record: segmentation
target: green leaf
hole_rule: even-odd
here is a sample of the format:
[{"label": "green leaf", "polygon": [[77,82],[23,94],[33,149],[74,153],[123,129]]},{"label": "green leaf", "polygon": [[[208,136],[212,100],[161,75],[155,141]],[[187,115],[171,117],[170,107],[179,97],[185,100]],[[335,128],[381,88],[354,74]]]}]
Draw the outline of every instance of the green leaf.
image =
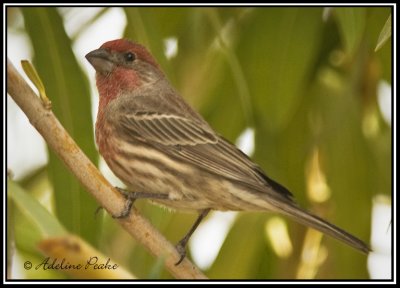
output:
[{"label": "green leaf", "polygon": [[[388,20],[393,10],[389,7],[376,7],[376,8],[368,10],[368,14],[366,28],[366,37],[365,37],[368,41],[368,45],[370,56],[373,60],[377,60],[376,74],[379,79],[387,81],[388,83],[392,83],[392,79],[393,57],[392,47],[391,43],[381,46],[379,50],[376,53],[375,51],[377,44],[377,40],[379,36],[382,31],[382,25]],[[390,37],[388,41],[393,41]]]},{"label": "green leaf", "polygon": [[355,8],[349,8],[335,8],[339,29],[341,33],[342,42],[346,51],[351,58],[358,49],[364,34],[366,22],[366,8],[359,7]]},{"label": "green leaf", "polygon": [[[72,137],[91,160],[96,163],[97,155],[94,147],[93,130],[91,115],[90,95],[87,80],[79,66],[72,51],[72,44],[64,29],[63,22],[56,8],[22,8],[21,10],[24,16],[25,26],[33,45],[34,53],[34,64],[46,88],[47,94],[52,102],[54,113]],[[70,173],[54,153],[50,153],[49,168],[49,174],[55,195],[56,210],[58,218],[71,232],[80,235],[91,243],[95,243],[100,227],[99,220],[95,220],[94,214],[97,204]]]},{"label": "green leaf", "polygon": [[165,256],[163,256],[158,258],[151,269],[147,278],[148,279],[160,279],[162,272],[165,268]]},{"label": "green leaf", "polygon": [[14,202],[16,206],[15,206],[33,225],[29,228],[37,230],[40,234],[42,238],[45,238],[53,236],[58,236],[66,234],[67,232],[63,226],[59,223],[57,219],[34,198],[30,194],[25,191],[17,184],[9,179],[7,187],[8,195]]},{"label": "green leaf", "polygon": [[271,131],[275,131],[284,128],[293,116],[301,100],[302,91],[306,88],[312,69],[312,65],[316,61],[317,53],[320,44],[323,25],[322,18],[322,9],[318,8],[305,9],[297,8],[273,8],[271,9],[254,9],[245,21],[241,25],[243,35],[238,45],[237,52],[247,80],[258,124]]},{"label": "green leaf", "polygon": [[392,30],[391,25],[392,27],[391,15],[390,15],[387,20],[385,24],[380,33],[375,50],[376,51],[377,51],[388,41],[391,36]]},{"label": "green leaf", "polygon": [[40,78],[37,73],[37,72],[30,62],[26,60],[21,60],[21,64],[25,73],[35,86],[38,89],[40,97],[44,105],[49,109],[51,108],[51,102],[47,97],[45,90],[45,88]]}]

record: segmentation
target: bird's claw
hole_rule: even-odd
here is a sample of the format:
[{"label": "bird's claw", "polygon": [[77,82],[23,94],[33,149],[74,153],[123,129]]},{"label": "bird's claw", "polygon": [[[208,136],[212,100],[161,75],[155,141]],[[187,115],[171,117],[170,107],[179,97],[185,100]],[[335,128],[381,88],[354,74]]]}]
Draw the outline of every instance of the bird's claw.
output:
[{"label": "bird's claw", "polygon": [[119,187],[115,187],[125,198],[126,199],[125,206],[123,210],[120,214],[121,215],[113,216],[113,218],[121,219],[122,218],[126,218],[130,213],[131,208],[135,200],[140,199],[168,199],[170,195],[166,194],[160,194],[145,192],[136,192],[120,188]]},{"label": "bird's claw", "polygon": [[129,215],[133,204],[136,199],[129,194],[126,190],[116,187],[115,187],[126,199],[125,205],[124,208],[119,215],[112,215],[112,218],[117,219],[121,219],[125,218]]},{"label": "bird's claw", "polygon": [[123,209],[119,215],[112,215],[112,218],[117,219],[122,219],[127,217],[128,216],[129,216],[131,209],[132,206],[134,201],[131,199],[127,199],[125,203],[124,209]]},{"label": "bird's claw", "polygon": [[175,263],[175,266],[177,266],[185,259],[186,255],[186,248],[185,246],[187,245],[182,244],[182,241],[181,241],[176,245],[176,249],[177,251],[180,256],[179,260]]},{"label": "bird's claw", "polygon": [[100,206],[95,210],[94,217],[96,218],[99,213],[103,208],[104,207]]}]

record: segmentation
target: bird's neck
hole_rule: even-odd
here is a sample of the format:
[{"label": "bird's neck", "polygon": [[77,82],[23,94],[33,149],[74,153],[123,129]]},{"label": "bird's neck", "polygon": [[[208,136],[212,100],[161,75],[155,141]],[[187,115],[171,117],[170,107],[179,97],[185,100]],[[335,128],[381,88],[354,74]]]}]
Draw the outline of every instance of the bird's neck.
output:
[{"label": "bird's neck", "polygon": [[98,73],[96,75],[96,82],[98,90],[100,95],[99,104],[99,112],[105,108],[110,102],[126,91],[133,91],[137,89],[142,85],[142,81],[134,71],[130,70],[115,69],[111,74],[105,75]]}]

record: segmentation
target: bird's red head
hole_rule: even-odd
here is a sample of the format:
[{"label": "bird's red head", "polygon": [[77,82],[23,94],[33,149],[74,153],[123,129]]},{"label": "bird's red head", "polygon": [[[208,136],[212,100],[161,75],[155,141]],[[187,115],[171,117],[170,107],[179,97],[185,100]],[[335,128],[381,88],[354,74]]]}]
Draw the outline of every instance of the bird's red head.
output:
[{"label": "bird's red head", "polygon": [[145,47],[137,43],[135,43],[126,39],[119,39],[115,40],[109,41],[101,45],[100,49],[105,49],[111,52],[121,53],[125,53],[129,51],[135,55],[137,59],[139,59],[148,63],[159,69],[160,69],[159,65]]},{"label": "bird's red head", "polygon": [[96,70],[96,82],[100,97],[99,112],[105,108],[111,101],[121,95],[128,93],[133,93],[146,84],[150,84],[155,82],[164,77],[164,75],[159,66],[147,49],[143,46],[125,39],[119,39],[106,42],[98,49],[92,51],[86,55],[87,59]]}]

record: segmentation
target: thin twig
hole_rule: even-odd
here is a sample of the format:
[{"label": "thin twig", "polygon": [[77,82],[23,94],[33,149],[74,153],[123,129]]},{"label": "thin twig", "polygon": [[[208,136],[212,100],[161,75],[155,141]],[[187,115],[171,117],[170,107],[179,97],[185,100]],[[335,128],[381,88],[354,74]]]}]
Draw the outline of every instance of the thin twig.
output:
[{"label": "thin twig", "polygon": [[[68,168],[86,189],[99,203],[103,207],[112,215],[117,215],[123,210],[125,202],[125,198],[113,187],[109,183],[92,163],[85,155],[62,126],[51,110],[45,108],[40,99],[31,89],[12,64],[9,59],[7,62],[7,92],[14,100],[24,112],[32,124],[42,136],[48,144],[63,161]],[[152,254],[157,257],[165,257],[165,267],[174,277],[182,279],[206,279],[205,275],[194,265],[189,260],[185,259],[179,266],[174,266],[180,256],[173,245],[144,218],[139,213],[135,208],[129,216],[123,219],[116,220],[141,244]]]}]

